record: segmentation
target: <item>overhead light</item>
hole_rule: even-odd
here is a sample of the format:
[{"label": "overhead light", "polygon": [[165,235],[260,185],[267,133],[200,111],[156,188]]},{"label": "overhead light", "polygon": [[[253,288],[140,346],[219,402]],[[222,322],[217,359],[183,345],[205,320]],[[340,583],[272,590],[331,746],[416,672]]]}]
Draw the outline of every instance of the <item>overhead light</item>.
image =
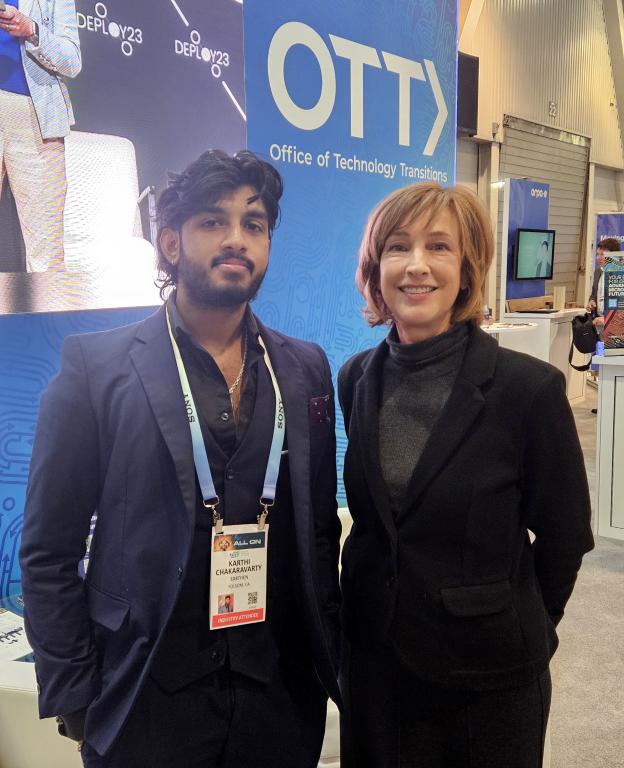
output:
[{"label": "overhead light", "polygon": [[500,189],[504,187],[505,185],[505,181],[503,180],[498,180],[500,181],[495,181],[490,183],[490,186]]}]

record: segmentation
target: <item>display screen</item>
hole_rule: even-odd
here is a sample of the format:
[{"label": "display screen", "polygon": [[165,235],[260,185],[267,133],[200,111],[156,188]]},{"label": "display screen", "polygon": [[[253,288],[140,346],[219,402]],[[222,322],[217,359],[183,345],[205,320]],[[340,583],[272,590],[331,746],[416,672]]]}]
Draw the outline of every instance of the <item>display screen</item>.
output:
[{"label": "display screen", "polygon": [[552,279],[553,273],[555,230],[517,229],[516,234],[514,261],[514,279],[521,280]]},{"label": "display screen", "polygon": [[[27,3],[34,20],[50,31],[43,54],[52,56],[53,72],[38,64],[34,55],[25,55],[32,99],[12,93],[9,108],[0,69],[0,136],[21,128],[21,140],[36,156],[27,166],[21,144],[5,137],[1,152],[5,173],[0,173],[0,314],[159,305],[161,300],[155,282],[155,202],[171,174],[181,171],[208,148],[220,148],[232,154],[246,146],[242,4],[231,0],[68,0],[62,3]],[[49,6],[51,17],[40,17]]]}]

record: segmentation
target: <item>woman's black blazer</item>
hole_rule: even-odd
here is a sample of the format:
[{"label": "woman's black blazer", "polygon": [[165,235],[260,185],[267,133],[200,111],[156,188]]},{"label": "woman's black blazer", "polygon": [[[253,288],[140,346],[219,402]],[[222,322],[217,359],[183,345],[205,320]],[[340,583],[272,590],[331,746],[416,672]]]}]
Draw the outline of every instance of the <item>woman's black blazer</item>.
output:
[{"label": "woman's black blazer", "polygon": [[402,512],[393,514],[380,469],[378,414],[386,343],[351,358],[339,372],[339,395],[349,439],[344,471],[348,504],[354,523],[344,548],[342,566],[344,629],[348,641],[393,649],[403,667],[424,680],[456,688],[483,690],[523,685],[545,669],[558,644],[555,626],[562,616],[584,554],[593,547],[587,479],[574,421],[565,393],[564,377],[557,369],[533,357],[503,349],[484,332],[471,325],[464,361],[452,390],[412,475]]}]

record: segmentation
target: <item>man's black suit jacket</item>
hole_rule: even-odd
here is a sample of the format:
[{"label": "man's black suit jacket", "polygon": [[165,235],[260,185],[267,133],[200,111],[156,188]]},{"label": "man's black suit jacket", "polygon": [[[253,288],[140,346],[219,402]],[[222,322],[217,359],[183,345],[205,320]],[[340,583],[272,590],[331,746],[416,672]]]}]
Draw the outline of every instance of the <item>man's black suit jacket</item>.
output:
[{"label": "man's black suit jacket", "polygon": [[[109,749],[129,712],[174,608],[188,561],[195,524],[196,486],[191,437],[163,308],[143,322],[112,331],[67,338],[64,346],[61,370],[43,397],[34,446],[22,537],[21,559],[27,634],[34,650],[40,691],[39,708],[42,718],[87,708],[85,739],[102,755]],[[318,346],[284,336],[258,324],[281,389],[285,412],[296,543],[292,558],[298,566],[302,605],[317,673],[331,698],[340,699],[336,680],[339,600],[337,568],[340,528],[336,510],[335,443],[332,381],[326,357]],[[78,577],[78,564],[84,554],[91,516],[98,511],[86,582]],[[311,418],[310,399],[326,397],[327,419]]]},{"label": "man's black suit jacket", "polygon": [[592,286],[588,302],[593,300],[597,305],[597,296],[600,279],[603,271],[598,265],[595,270],[593,275]]},{"label": "man's black suit jacket", "polygon": [[387,351],[386,342],[349,360],[339,374],[339,395],[349,439],[344,474],[349,508],[354,521],[342,558],[343,630],[349,641],[391,647],[403,666],[418,677],[440,685],[471,690],[505,688],[524,684],[545,668],[558,643],[555,628],[573,588],[583,554],[593,547],[589,498],[584,463],[561,372],[530,356],[505,350],[481,330],[471,326],[466,354],[454,387],[426,445],[406,493],[405,511],[394,518],[380,469],[378,416],[383,362]]}]

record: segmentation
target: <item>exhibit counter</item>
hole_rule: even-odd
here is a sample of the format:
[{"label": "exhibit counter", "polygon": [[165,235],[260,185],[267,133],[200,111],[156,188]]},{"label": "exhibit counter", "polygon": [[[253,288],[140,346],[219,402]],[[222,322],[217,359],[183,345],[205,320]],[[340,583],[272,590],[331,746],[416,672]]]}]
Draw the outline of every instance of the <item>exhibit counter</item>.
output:
[{"label": "exhibit counter", "polygon": [[624,540],[624,473],[621,469],[624,465],[624,355],[594,356],[593,362],[599,369],[597,438],[596,455],[596,501],[594,521],[594,532],[601,536],[615,539]]},{"label": "exhibit counter", "polygon": [[[513,333],[503,331],[499,333],[499,342],[502,347],[528,354],[550,363],[561,370],[566,379],[566,393],[571,404],[582,400],[585,394],[586,373],[574,370],[568,363],[568,359],[572,338],[572,321],[575,316],[585,313],[585,308],[576,307],[547,313],[531,312],[506,312],[502,321],[514,325],[535,324],[536,328],[530,333]],[[577,352],[575,361],[581,364],[585,362],[585,357]]]},{"label": "exhibit counter", "polygon": [[[39,720],[37,708],[37,687],[34,664],[30,662],[12,661],[0,661],[0,768],[80,768],[82,764],[76,743],[58,735],[55,719]],[[328,706],[326,732],[318,768],[339,768],[339,713],[333,702],[329,701]]]},{"label": "exhibit counter", "polygon": [[5,661],[0,663],[0,766],[6,768],[78,768],[83,765],[75,742],[63,738],[58,735],[56,722],[52,719],[39,721],[37,709],[37,688],[35,676],[34,664],[27,662]]}]

